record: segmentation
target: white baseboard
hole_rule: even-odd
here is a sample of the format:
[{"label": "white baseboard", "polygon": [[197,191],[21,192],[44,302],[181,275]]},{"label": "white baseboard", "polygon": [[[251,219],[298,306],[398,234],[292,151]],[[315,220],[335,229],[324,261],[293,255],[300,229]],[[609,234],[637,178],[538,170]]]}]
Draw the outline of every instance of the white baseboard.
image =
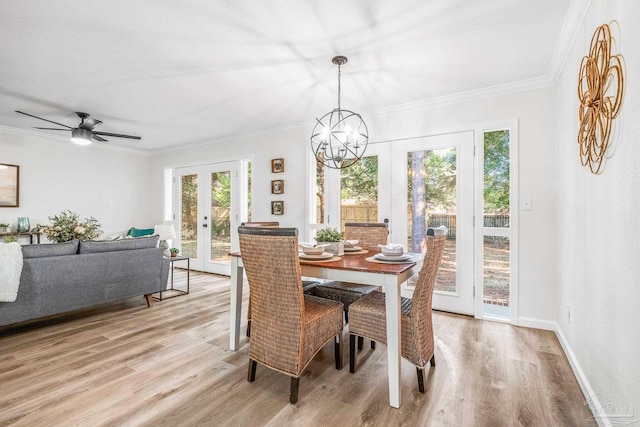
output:
[{"label": "white baseboard", "polygon": [[518,326],[526,327],[552,331],[556,332],[557,326],[556,322],[551,321],[532,318],[518,317]]},{"label": "white baseboard", "polygon": [[585,397],[585,406],[587,404],[593,415],[593,418],[600,427],[612,427],[612,424],[608,418],[607,413],[599,398],[600,397],[592,388],[572,349],[567,340],[560,327],[556,322],[552,322],[555,326],[554,330],[572,369],[582,391]]},{"label": "white baseboard", "polygon": [[599,395],[595,393],[589,382],[570,345],[557,322],[532,318],[526,318],[520,317],[518,320],[518,326],[554,331],[568,360],[572,370],[578,382],[582,392],[585,397],[585,406],[587,404],[593,415],[593,418],[600,427],[613,427],[607,416],[605,409],[599,399]]}]

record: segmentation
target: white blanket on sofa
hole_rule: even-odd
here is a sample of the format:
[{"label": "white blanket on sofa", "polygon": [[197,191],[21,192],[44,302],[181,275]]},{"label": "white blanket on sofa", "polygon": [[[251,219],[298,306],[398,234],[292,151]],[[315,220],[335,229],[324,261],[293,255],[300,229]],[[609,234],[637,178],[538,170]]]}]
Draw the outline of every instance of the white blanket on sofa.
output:
[{"label": "white blanket on sofa", "polygon": [[12,302],[16,300],[18,291],[23,264],[23,256],[21,246],[15,242],[10,243],[0,243],[0,302]]}]

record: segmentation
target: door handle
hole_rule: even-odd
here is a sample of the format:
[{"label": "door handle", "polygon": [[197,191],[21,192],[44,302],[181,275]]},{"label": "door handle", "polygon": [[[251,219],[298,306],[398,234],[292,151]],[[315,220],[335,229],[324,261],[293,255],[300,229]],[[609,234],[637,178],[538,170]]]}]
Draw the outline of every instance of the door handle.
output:
[{"label": "door handle", "polygon": [[208,227],[208,223],[207,225],[206,223],[202,225],[203,228],[207,228]]}]

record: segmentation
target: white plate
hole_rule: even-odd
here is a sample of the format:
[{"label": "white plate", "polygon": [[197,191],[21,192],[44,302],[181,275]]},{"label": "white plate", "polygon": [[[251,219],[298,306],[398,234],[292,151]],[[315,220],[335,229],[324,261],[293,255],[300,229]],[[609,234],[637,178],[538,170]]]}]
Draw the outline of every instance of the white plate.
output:
[{"label": "white plate", "polygon": [[301,252],[299,254],[299,258],[303,259],[312,260],[321,260],[328,259],[334,256],[332,253],[324,252],[323,254],[317,255],[307,255]]},{"label": "white plate", "polygon": [[356,246],[352,246],[354,247],[344,247],[344,251],[347,252],[356,252],[362,250],[362,247]]},{"label": "white plate", "polygon": [[374,258],[384,261],[403,261],[408,260],[412,258],[411,254],[407,253],[400,255],[389,256],[379,253],[375,255],[374,254]]}]

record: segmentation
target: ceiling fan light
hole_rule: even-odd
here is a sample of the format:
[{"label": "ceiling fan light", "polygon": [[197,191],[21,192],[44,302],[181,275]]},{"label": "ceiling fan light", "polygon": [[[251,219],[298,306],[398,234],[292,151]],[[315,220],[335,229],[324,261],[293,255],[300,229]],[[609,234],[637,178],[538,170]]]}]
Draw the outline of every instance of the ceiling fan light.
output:
[{"label": "ceiling fan light", "polygon": [[71,141],[79,145],[88,145],[92,143],[91,132],[85,129],[76,128],[72,130]]}]

